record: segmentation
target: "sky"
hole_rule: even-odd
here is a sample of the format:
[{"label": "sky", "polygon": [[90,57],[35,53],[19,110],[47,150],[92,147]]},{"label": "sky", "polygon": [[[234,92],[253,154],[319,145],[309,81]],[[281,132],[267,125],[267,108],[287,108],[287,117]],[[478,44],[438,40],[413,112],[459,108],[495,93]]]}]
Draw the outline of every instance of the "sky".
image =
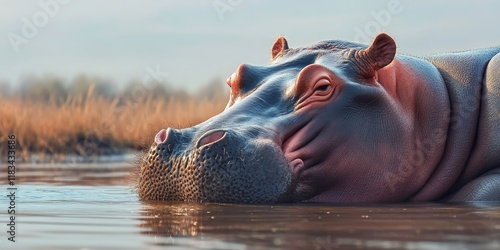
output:
[{"label": "sky", "polygon": [[280,34],[286,37],[290,47],[306,46],[317,41],[338,39],[368,43],[379,32],[388,32],[396,41],[399,53],[420,56],[441,52],[458,51],[485,47],[500,46],[500,1],[489,0],[479,1],[452,0],[448,1],[414,0],[324,1],[204,0],[167,1],[153,0],[132,1],[128,0],[40,0],[36,1],[0,0],[0,81],[18,85],[26,76],[40,76],[51,74],[70,80],[81,74],[96,76],[122,84],[132,79],[145,79],[153,73],[178,88],[194,90],[215,79],[225,80],[241,63],[260,64],[269,64],[272,44]]}]

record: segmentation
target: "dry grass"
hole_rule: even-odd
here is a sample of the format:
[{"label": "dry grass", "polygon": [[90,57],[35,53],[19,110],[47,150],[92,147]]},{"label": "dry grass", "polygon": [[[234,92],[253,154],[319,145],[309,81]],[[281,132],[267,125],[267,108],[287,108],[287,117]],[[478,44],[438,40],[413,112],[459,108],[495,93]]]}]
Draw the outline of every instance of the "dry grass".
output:
[{"label": "dry grass", "polygon": [[222,111],[227,101],[225,98],[220,98],[216,101],[200,100],[192,96],[173,97],[168,100],[147,98],[139,102],[131,100],[109,100],[94,96],[90,90],[88,96],[72,96],[59,103],[53,98],[48,102],[22,100],[17,98],[0,99],[0,150],[4,156],[7,151],[7,139],[9,134],[15,134],[17,139],[18,147],[16,154],[26,158],[30,153],[57,154],[69,154],[90,155],[112,153],[130,149],[138,149],[151,143],[156,132],[165,127],[184,127],[196,124]]}]

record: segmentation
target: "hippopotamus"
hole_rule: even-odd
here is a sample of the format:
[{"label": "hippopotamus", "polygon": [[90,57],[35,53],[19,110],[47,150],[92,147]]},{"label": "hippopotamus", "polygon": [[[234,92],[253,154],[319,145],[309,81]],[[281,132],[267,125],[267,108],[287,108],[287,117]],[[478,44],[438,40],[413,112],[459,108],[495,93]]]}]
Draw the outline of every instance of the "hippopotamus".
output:
[{"label": "hippopotamus", "polygon": [[171,200],[191,202],[258,203],[303,202],[347,202],[500,201],[500,47],[433,55],[421,58],[396,53],[396,41],[386,33],[380,33],[367,45],[339,40],[322,41],[306,47],[290,48],[284,36],[277,39],[271,49],[271,63],[265,66],[241,64],[227,81],[230,89],[230,97],[226,108],[219,114],[195,126],[182,129],[166,128],[158,132],[150,149],[141,160],[137,189],[141,200]]}]

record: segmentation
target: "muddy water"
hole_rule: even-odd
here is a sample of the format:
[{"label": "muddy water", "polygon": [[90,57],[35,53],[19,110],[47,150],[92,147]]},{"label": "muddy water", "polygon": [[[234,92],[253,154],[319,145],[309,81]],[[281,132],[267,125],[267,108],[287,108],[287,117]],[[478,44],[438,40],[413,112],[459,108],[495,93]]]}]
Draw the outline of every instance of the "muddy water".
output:
[{"label": "muddy water", "polygon": [[8,241],[7,189],[5,173],[1,173],[0,232],[0,249],[204,249],[438,249],[500,249],[500,203],[464,204],[321,204],[249,205],[178,203],[172,202],[140,202],[132,190],[129,175],[130,165],[124,163],[80,164],[51,165],[35,164],[20,166],[16,186],[16,243]]}]

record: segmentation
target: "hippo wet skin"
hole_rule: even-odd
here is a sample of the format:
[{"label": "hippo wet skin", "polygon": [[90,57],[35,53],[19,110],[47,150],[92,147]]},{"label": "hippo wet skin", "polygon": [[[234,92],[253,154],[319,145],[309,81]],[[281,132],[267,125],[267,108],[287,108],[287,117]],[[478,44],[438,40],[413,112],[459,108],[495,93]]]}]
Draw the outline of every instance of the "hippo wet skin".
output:
[{"label": "hippo wet skin", "polygon": [[283,37],[278,38],[272,48],[272,63],[266,66],[241,65],[227,81],[231,94],[226,109],[221,113],[196,126],[183,129],[162,129],[157,135],[148,153],[143,157],[139,172],[138,195],[142,200],[173,200],[199,202],[271,203],[278,202],[391,202],[414,201],[500,201],[500,47],[419,58],[396,54],[396,43],[389,35],[382,33],[377,36],[369,46],[338,40],[320,42],[307,47],[292,49]]}]

